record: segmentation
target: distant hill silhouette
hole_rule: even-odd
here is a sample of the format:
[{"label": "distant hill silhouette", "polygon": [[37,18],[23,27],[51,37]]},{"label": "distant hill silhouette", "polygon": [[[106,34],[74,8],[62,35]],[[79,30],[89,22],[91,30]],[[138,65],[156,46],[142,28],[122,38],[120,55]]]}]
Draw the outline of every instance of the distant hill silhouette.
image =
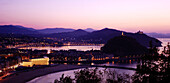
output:
[{"label": "distant hill silhouette", "polygon": [[[76,41],[90,43],[105,43],[110,39],[119,36],[124,32],[125,35],[131,37],[135,39],[142,45],[147,47],[149,46],[149,42],[152,41],[154,46],[161,46],[161,42],[158,40],[152,37],[147,36],[146,34],[134,33],[130,33],[118,30],[106,28],[101,30],[97,30],[92,32],[88,32],[84,30],[80,29],[77,30],[71,29],[57,28],[53,29],[37,30],[32,28],[22,27],[24,26],[8,25],[1,25],[0,28],[0,34],[22,34],[30,36],[39,37],[53,37],[65,39],[67,41],[75,40]],[[68,32],[62,32],[64,31],[70,31]],[[85,29],[88,30],[93,30],[91,29]]]},{"label": "distant hill silhouette", "polygon": [[106,43],[108,40],[117,36],[119,36],[123,33],[122,32],[124,33],[124,35],[131,37],[135,39],[142,45],[148,47],[149,46],[149,42],[152,41],[153,43],[153,45],[157,46],[161,46],[161,42],[158,40],[154,38],[148,36],[144,34],[134,33],[129,33],[122,31],[120,31],[118,30],[105,28],[105,29],[100,30],[96,31],[93,32],[83,36],[79,37],[80,39],[87,40],[101,40],[102,43]]},{"label": "distant hill silhouette", "polygon": [[159,33],[145,33],[148,35],[152,37],[159,38],[170,38],[170,33],[165,34]]},{"label": "distant hill silhouette", "polygon": [[90,32],[97,31],[91,28],[86,28],[88,29],[84,29],[85,31]]},{"label": "distant hill silhouette", "polygon": [[148,49],[137,42],[136,39],[132,38],[133,37],[123,36],[117,36],[119,37],[115,37],[109,40],[108,41],[105,45],[101,48],[103,52],[108,53],[114,54],[116,56],[122,56],[135,55],[139,55],[144,54],[148,52]]},{"label": "distant hill silhouette", "polygon": [[[36,30],[38,29],[29,28],[18,25],[0,25],[0,35],[1,33],[5,33],[12,34],[10,33],[17,34],[38,34],[36,33],[43,34],[51,34],[55,33],[70,32],[75,31],[75,29],[71,29],[70,27],[70,29],[66,28],[50,28],[42,29]],[[95,30],[91,28],[86,28],[88,29],[84,29],[85,31],[90,32],[95,31]]]},{"label": "distant hill silhouette", "polygon": [[76,29],[72,29],[60,28],[48,28],[44,29],[38,30],[38,32],[48,34],[57,33],[66,32],[70,32],[75,30]]},{"label": "distant hill silhouette", "polygon": [[[70,29],[66,28],[48,28],[44,29],[38,30],[38,32],[48,34],[56,33],[69,32],[75,31],[75,29],[71,29],[70,27]],[[91,28],[86,28],[88,29],[83,29],[84,31],[91,32],[95,31],[95,30]]]},{"label": "distant hill silhouette", "polygon": [[123,32],[124,34],[125,35],[133,38],[137,40],[137,42],[138,42],[142,45],[148,47],[149,47],[149,42],[152,41],[154,46],[161,46],[161,42],[158,40],[154,38],[148,36],[144,34],[136,33],[129,33],[122,31],[117,30],[113,29],[106,28],[101,30],[91,32],[87,32],[83,30],[79,29],[81,30],[78,30],[70,32],[57,33],[53,34],[46,35],[46,37],[51,37],[64,38],[68,40],[66,41],[69,41],[74,38],[76,40],[82,41],[83,40],[84,42],[93,43],[105,43],[110,39],[121,35],[122,33]]},{"label": "distant hill silhouette", "polygon": [[63,38],[75,38],[85,35],[89,34],[89,32],[87,32],[81,29],[76,30],[71,32],[67,32],[57,33],[45,35],[48,37],[52,37]]},{"label": "distant hill silhouette", "polygon": [[0,25],[0,34],[37,34],[38,33],[35,29],[31,28],[28,28],[16,25]]}]

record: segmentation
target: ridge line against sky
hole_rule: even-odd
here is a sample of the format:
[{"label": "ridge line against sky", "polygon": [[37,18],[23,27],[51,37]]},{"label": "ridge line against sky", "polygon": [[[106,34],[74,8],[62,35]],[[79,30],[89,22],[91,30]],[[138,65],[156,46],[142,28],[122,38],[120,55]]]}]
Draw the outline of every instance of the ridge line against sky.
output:
[{"label": "ridge line against sky", "polygon": [[66,27],[75,29],[79,29],[91,28],[96,29],[98,30],[106,27],[130,32],[135,32],[139,30],[141,30],[145,32],[151,32],[166,33],[170,32],[170,4],[169,6],[170,0],[0,0],[0,6],[1,4],[0,11],[0,25],[11,24],[17,25],[21,25],[27,27],[32,27],[38,29],[48,28],[53,27],[59,27],[64,28]]}]

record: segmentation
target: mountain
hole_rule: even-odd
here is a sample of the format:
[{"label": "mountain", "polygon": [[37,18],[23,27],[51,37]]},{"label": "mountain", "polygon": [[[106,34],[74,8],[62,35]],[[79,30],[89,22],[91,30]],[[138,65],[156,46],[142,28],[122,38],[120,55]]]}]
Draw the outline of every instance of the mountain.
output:
[{"label": "mountain", "polygon": [[[71,32],[75,30],[76,29],[73,29],[69,28],[71,29],[63,28],[48,28],[39,30],[37,30],[41,33],[49,34],[56,33],[69,32]],[[83,29],[84,31],[91,32],[95,31],[95,30],[91,28],[86,28],[88,29]]]},{"label": "mountain", "polygon": [[98,42],[98,44],[105,43],[110,39],[118,36],[121,36],[122,32],[123,32],[125,36],[131,37],[135,39],[136,39],[137,42],[146,47],[149,47],[150,42],[152,41],[153,45],[156,46],[161,46],[161,42],[157,39],[152,37],[150,37],[143,33],[137,32],[139,33],[130,33],[126,32],[113,29],[106,28],[101,30],[90,32],[88,32],[81,29],[70,32],[65,32],[61,33],[49,34],[45,36],[48,37],[54,37],[64,39],[67,41],[72,41],[73,39],[80,42],[93,43],[97,44]]},{"label": "mountain", "polygon": [[85,31],[90,32],[97,31],[91,28],[86,28],[88,29],[84,29]]},{"label": "mountain", "polygon": [[157,46],[161,46],[161,42],[157,39],[156,38],[150,37],[143,33],[130,33],[123,31],[112,29],[107,28],[97,31],[95,31],[89,34],[82,37],[80,37],[80,38],[88,40],[101,40],[102,43],[106,43],[108,40],[117,36],[120,36],[122,33],[123,32],[125,36],[128,36],[133,38],[137,40],[140,44],[144,46],[149,47],[149,42],[152,41],[153,45]]},{"label": "mountain", "polygon": [[48,28],[44,29],[38,30],[38,32],[47,34],[58,33],[65,32],[69,32],[74,31],[74,29],[70,29],[62,28]]},{"label": "mountain", "polygon": [[120,36],[122,32],[117,30],[106,28],[104,28],[104,29],[96,31],[94,31],[87,35],[82,37],[84,39],[90,39],[94,40],[103,39],[108,40],[116,36]]},{"label": "mountain", "polygon": [[31,28],[29,28],[17,25],[0,25],[0,34],[37,34],[38,33],[35,29]]},{"label": "mountain", "polygon": [[90,33],[81,29],[80,29],[73,31],[69,32],[55,33],[46,35],[47,37],[51,37],[64,38],[62,39],[67,38],[74,38],[78,37],[89,34]]},{"label": "mountain", "polygon": [[101,49],[103,52],[108,53],[114,54],[116,56],[122,56],[135,55],[139,55],[144,54],[148,52],[148,49],[137,42],[136,39],[132,38],[133,37],[123,36],[119,36],[115,37],[107,41],[107,42]]},{"label": "mountain", "polygon": [[[21,34],[30,36],[39,37],[55,37],[63,40],[70,41],[82,42],[89,43],[93,43],[97,44],[105,43],[110,39],[121,35],[122,33],[123,32],[125,36],[128,36],[133,38],[142,45],[147,47],[149,46],[149,42],[152,41],[153,45],[157,46],[161,46],[161,42],[155,38],[147,36],[146,34],[138,32],[136,33],[130,33],[123,31],[112,29],[106,28],[104,29],[91,32],[86,31],[81,29],[76,30],[72,29],[57,28],[53,29],[37,30],[34,29],[16,25],[0,25],[0,34]],[[91,29],[85,29],[88,30],[93,30]],[[46,34],[47,33],[49,34]]]},{"label": "mountain", "polygon": [[145,33],[148,35],[152,37],[159,38],[170,38],[170,33],[165,34],[157,33]]},{"label": "mountain", "polygon": [[152,41],[153,45],[157,46],[161,46],[161,42],[157,39],[152,37],[150,37],[143,33],[130,33],[126,32],[113,29],[106,28],[104,29],[92,32],[86,35],[79,37],[80,40],[89,40],[98,42],[103,43],[105,43],[110,39],[121,35],[122,33],[123,32],[125,36],[131,37],[137,40],[137,42],[138,42],[142,45],[148,47],[149,47],[149,42]]}]

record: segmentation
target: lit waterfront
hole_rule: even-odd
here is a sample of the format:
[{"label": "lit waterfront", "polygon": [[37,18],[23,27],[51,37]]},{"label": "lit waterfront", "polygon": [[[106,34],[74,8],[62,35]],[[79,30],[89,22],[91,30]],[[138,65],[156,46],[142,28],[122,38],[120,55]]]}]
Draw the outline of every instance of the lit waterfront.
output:
[{"label": "lit waterfront", "polygon": [[[96,50],[100,50],[103,45],[96,45],[98,46],[94,45],[91,45],[87,46],[68,46],[54,47],[49,46],[41,47],[22,47],[18,49],[29,49],[36,50],[34,49],[41,50],[48,50],[48,53],[50,53],[50,50],[64,50],[75,49],[81,51],[93,50],[91,49]],[[166,46],[169,41],[170,43],[170,38],[156,38],[162,42],[162,46]],[[160,47],[160,53],[163,49],[163,47]]]},{"label": "lit waterfront", "polygon": [[93,50],[91,49],[96,50],[101,50],[99,49],[103,46],[66,46],[56,47],[52,47],[49,46],[45,47],[28,47],[18,48],[21,49],[28,49],[37,50],[35,49],[40,50],[48,50],[48,53],[50,53],[50,50],[65,50],[74,49],[82,51]]}]

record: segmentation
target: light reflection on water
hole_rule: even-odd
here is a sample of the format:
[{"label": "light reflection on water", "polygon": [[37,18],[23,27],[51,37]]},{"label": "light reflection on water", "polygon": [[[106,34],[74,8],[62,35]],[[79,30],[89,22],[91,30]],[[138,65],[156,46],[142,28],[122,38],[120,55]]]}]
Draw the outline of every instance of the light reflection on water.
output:
[{"label": "light reflection on water", "polygon": [[65,50],[74,49],[82,51],[93,50],[91,49],[96,50],[101,50],[99,49],[103,46],[66,46],[56,47],[52,47],[49,46],[45,47],[23,47],[18,49],[28,49],[37,50],[35,49],[40,50],[48,50],[48,53],[50,53],[50,50]]},{"label": "light reflection on water", "polygon": [[114,66],[125,67],[134,68],[138,68],[136,67],[137,63],[138,62],[131,63],[133,64],[125,63],[112,63],[115,61],[111,62],[108,62],[104,64],[94,64],[97,65],[101,65],[105,66],[103,65],[110,66]]},{"label": "light reflection on water", "polygon": [[[93,50],[91,49],[96,50],[101,50],[99,49],[103,46],[68,46],[54,47],[47,46],[45,47],[22,47],[18,49],[29,49],[36,50],[34,49],[41,50],[48,50],[48,53],[50,53],[50,50],[65,50],[74,49],[82,51]],[[162,46],[166,46],[169,41],[170,43],[170,38],[156,38],[162,42]],[[160,54],[162,50],[163,52],[163,47],[159,47],[160,50]]]},{"label": "light reflection on water", "polygon": [[164,48],[163,48],[165,45],[166,47],[169,41],[170,43],[170,38],[156,38],[162,42],[162,45],[163,47],[159,47],[159,53],[163,53],[162,52]]},{"label": "light reflection on water", "polygon": [[[48,50],[48,53],[50,53],[50,50],[65,50],[74,49],[82,51],[93,50],[91,49],[96,50],[101,50],[99,49],[103,46],[68,46],[54,47],[47,46],[45,47],[22,47],[18,49],[29,49],[36,50],[34,49],[41,50]],[[156,38],[162,42],[162,46],[166,46],[169,41],[170,43],[170,38]],[[163,49],[163,47],[159,47],[160,51],[160,53]]]}]

